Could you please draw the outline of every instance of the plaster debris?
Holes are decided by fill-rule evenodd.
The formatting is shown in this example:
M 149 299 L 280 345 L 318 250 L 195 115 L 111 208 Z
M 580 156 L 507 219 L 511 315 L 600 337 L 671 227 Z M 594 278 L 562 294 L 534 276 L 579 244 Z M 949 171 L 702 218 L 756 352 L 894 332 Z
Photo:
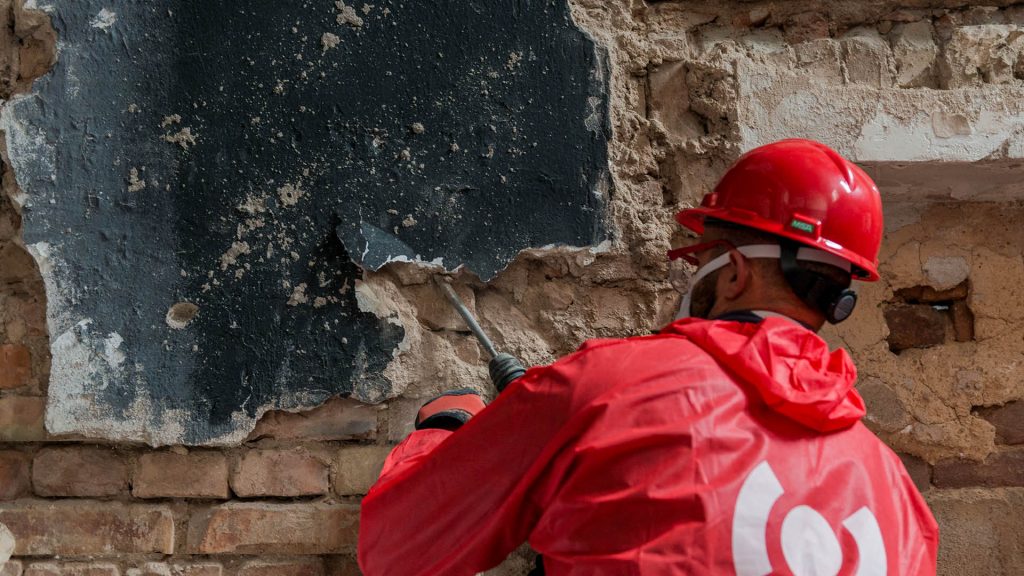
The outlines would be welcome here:
M 362 9 L 363 14 L 368 16 L 375 6 L 376 5 L 370 4 L 363 4 Z
M 402 221 L 402 227 L 409 228 L 414 226 L 418 223 L 416 219 L 409 213 Z
M 128 181 L 129 182 L 128 191 L 131 192 L 137 192 L 145 189 L 146 185 L 145 180 L 139 178 L 139 172 L 137 168 L 134 167 L 130 169 Z
M 287 207 L 294 206 L 305 195 L 305 191 L 301 189 L 301 185 L 297 184 L 287 183 L 279 188 L 278 188 L 277 193 L 282 205 Z
M 235 264 L 240 256 L 251 253 L 251 250 L 249 244 L 243 241 L 235 241 L 232 245 L 220 258 L 220 266 L 221 270 L 227 270 L 228 267 Z
M 346 24 L 350 26 L 358 28 L 363 26 L 364 20 L 359 16 L 354 8 L 345 4 L 342 0 L 339 0 L 334 3 L 338 11 L 337 20 L 336 18 L 338 24 Z
M 307 283 L 302 283 L 296 286 L 295 286 L 287 303 L 290 306 L 296 306 L 300 304 L 308 303 L 309 299 L 306 293 L 307 287 Z
M 185 127 L 175 134 L 166 134 L 161 138 L 167 142 L 179 145 L 183 150 L 187 150 L 191 146 L 196 144 L 196 135 L 193 135 L 190 127 Z
M 183 118 L 178 114 L 173 114 L 164 117 L 160 125 L 161 128 L 165 128 L 173 124 L 180 124 Z
M 522 61 L 523 57 L 522 52 L 516 52 L 514 51 L 509 54 L 508 60 L 506 62 L 505 66 L 509 71 L 514 70 L 519 67 Z
M 90 26 L 106 31 L 110 29 L 117 20 L 117 14 L 104 7 L 90 23 Z
M 419 122 L 415 122 L 410 126 L 410 130 L 415 134 L 419 135 L 425 133 L 425 126 Z
M 266 196 L 256 197 L 248 195 L 245 201 L 236 207 L 237 210 L 245 214 L 254 215 L 266 212 Z
M 325 52 L 336 47 L 341 41 L 340 37 L 333 33 L 327 32 L 322 35 L 321 40 L 322 51 Z
M 197 315 L 199 311 L 199 307 L 195 304 L 188 302 L 180 302 L 171 306 L 166 314 L 165 321 L 170 328 L 177 330 L 181 330 L 187 327 Z

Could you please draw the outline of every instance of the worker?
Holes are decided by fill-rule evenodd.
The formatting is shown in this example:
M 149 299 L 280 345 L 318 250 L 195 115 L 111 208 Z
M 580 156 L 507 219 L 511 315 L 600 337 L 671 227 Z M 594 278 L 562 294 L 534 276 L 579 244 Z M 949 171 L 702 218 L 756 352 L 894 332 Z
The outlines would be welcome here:
M 700 236 L 694 244 L 669 253 L 698 266 L 676 321 L 651 336 L 587 341 L 578 351 L 548 366 L 531 368 L 487 406 L 468 389 L 447 394 L 422 406 L 413 432 L 390 453 L 379 480 L 362 502 L 358 562 L 367 576 L 472 575 L 497 565 L 525 540 L 542 555 L 547 575 L 685 575 L 933 575 L 936 569 L 938 528 L 898 457 L 861 423 L 866 408 L 855 388 L 856 370 L 845 350 L 832 351 L 816 333 L 825 323 L 846 320 L 857 301 L 850 280 L 875 281 L 883 224 L 880 196 L 874 183 L 862 170 L 819 142 L 792 139 L 757 148 L 740 157 L 699 207 L 680 211 L 676 220 Z

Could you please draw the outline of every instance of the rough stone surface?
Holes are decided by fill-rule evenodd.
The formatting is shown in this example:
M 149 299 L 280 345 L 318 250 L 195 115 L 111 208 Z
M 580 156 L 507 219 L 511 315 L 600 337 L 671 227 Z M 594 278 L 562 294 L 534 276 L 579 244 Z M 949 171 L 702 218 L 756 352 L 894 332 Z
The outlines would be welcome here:
M 1024 487 L 1024 449 L 999 450 L 991 454 L 982 462 L 978 462 L 965 459 L 953 458 L 939 461 L 934 467 L 934 483 L 939 488 L 988 487 L 999 487 L 1003 486 Z
M 340 449 L 337 456 L 336 464 L 337 472 L 335 477 L 334 492 L 341 496 L 360 495 L 365 495 L 369 489 L 376 481 L 383 466 L 384 460 L 390 451 L 390 447 L 380 446 L 348 446 Z
M 924 495 L 940 526 L 939 575 L 979 574 L 1009 576 L 1016 574 L 1024 563 L 1024 549 L 1021 545 L 1019 520 L 1024 514 L 1024 488 L 990 490 L 972 489 L 948 490 L 934 490 Z
M 99 447 L 62 447 L 60 448 L 44 448 L 36 454 L 32 465 L 34 491 L 37 495 L 51 497 L 94 497 L 115 496 L 127 493 L 129 486 L 129 468 L 123 456 L 109 448 Z
M 245 453 L 234 468 L 231 475 L 231 488 L 238 497 L 274 496 L 283 497 L 305 496 L 326 494 L 329 490 L 329 466 L 318 457 L 303 450 L 253 450 Z
M 169 554 L 174 551 L 175 529 L 171 511 L 167 506 L 94 501 L 62 501 L 54 502 L 22 500 L 14 503 L 0 504 L 0 521 L 14 534 L 16 543 L 15 556 L 146 554 L 150 553 Z
M 27 385 L 31 371 L 31 360 L 29 348 L 25 345 L 15 344 L 2 344 L 0 348 L 0 389 L 10 389 L 17 388 Z
M 216 452 L 195 451 L 183 454 L 172 452 L 159 452 L 142 454 L 139 458 L 132 482 L 132 495 L 137 498 L 198 498 L 227 499 L 230 495 L 228 479 L 228 463 L 224 454 Z
M 23 576 L 23 565 L 21 561 L 15 560 L 8 560 L 0 569 L 0 576 Z
M 278 504 L 260 503 L 231 503 L 194 512 L 189 522 L 188 551 L 197 554 L 331 554 L 350 553 L 355 549 L 359 509 L 357 505 L 316 503 Z
M 8 451 L 0 451 L 0 500 L 10 500 L 28 496 L 31 492 L 31 478 L 30 473 L 31 455 L 23 452 L 7 450 Z

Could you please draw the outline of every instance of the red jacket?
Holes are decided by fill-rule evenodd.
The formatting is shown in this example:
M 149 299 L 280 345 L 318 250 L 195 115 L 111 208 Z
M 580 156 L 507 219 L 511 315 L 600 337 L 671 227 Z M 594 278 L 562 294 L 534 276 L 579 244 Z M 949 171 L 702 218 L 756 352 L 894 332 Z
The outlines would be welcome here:
M 896 455 L 859 422 L 865 406 L 854 388 L 855 368 L 844 350 L 832 352 L 817 335 L 785 319 L 770 318 L 761 323 L 681 320 L 654 336 L 587 342 L 575 353 L 551 365 L 532 369 L 457 433 L 431 429 L 413 433 L 390 454 L 380 479 L 363 501 L 358 562 L 367 576 L 471 575 L 498 564 L 524 540 L 543 555 L 550 576 L 584 575 L 781 574 L 931 575 L 936 572 L 937 525 Z

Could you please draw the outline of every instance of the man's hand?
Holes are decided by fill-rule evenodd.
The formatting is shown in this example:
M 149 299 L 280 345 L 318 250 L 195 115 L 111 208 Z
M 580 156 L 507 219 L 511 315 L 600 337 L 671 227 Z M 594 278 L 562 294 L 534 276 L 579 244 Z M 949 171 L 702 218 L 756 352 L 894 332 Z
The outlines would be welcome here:
M 484 402 L 474 390 L 466 388 L 445 393 L 432 399 L 422 406 L 417 415 L 415 426 L 416 430 L 429 429 L 441 429 L 453 431 L 457 429 L 482 410 L 485 406 Z

